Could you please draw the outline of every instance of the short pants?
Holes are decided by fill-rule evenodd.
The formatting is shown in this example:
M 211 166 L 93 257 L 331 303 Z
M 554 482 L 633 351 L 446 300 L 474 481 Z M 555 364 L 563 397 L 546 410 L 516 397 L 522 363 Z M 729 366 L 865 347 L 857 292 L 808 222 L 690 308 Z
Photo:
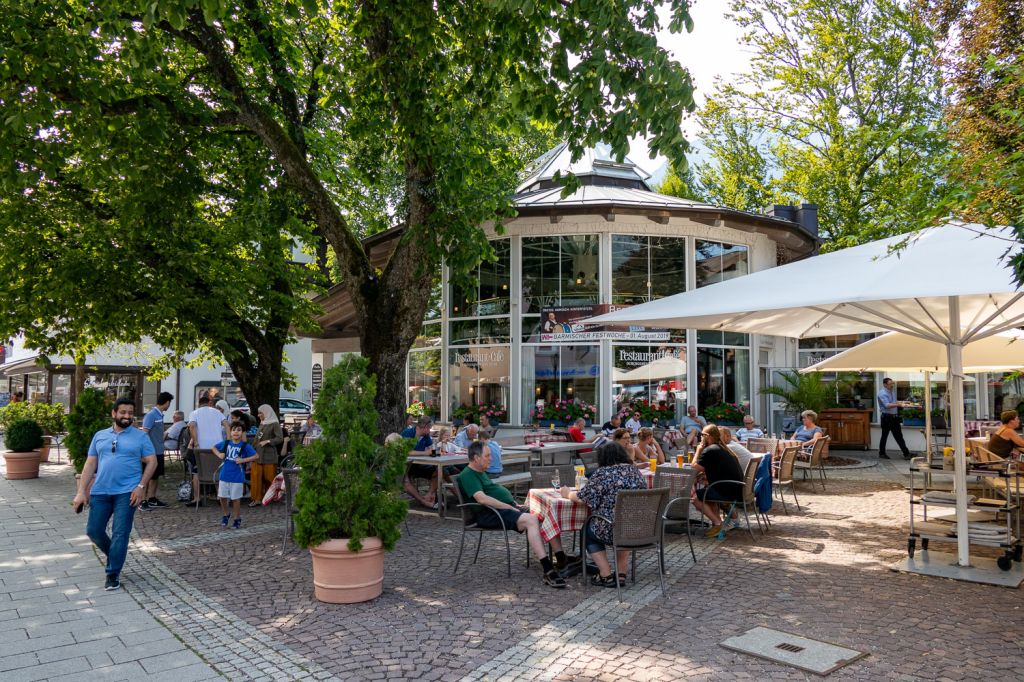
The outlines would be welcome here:
M 479 512 L 476 519 L 476 523 L 480 528 L 489 529 L 501 529 L 503 520 L 505 529 L 521 532 L 517 527 L 518 519 L 525 513 L 529 513 L 516 509 L 490 509 Z
M 740 498 L 730 494 L 730 490 L 722 485 L 715 488 L 702 487 L 695 490 L 696 498 L 702 501 L 719 502 L 733 502 Z
M 156 454 L 157 464 L 156 468 L 151 480 L 155 480 L 163 476 L 165 472 L 165 456 L 162 452 L 158 454 Z
M 243 495 L 244 483 L 240 482 L 236 482 L 220 481 L 218 487 L 218 497 L 233 500 L 241 499 Z

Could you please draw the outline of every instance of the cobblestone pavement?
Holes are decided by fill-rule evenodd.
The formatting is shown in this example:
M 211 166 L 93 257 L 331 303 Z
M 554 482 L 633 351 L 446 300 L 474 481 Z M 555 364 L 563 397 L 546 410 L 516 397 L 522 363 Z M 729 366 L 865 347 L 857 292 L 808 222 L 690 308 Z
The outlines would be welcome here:
M 221 530 L 217 507 L 167 509 L 142 514 L 126 572 L 127 593 L 146 605 L 148 617 L 164 623 L 211 668 L 231 679 L 467 679 L 649 680 L 682 678 L 807 678 L 799 670 L 725 650 L 719 642 L 760 625 L 865 651 L 870 655 L 835 673 L 834 677 L 864 679 L 1013 679 L 1024 662 L 1024 629 L 1020 625 L 1022 601 L 1019 591 L 895 573 L 888 569 L 905 552 L 906 463 L 875 461 L 876 467 L 830 471 L 826 492 L 808 482 L 798 485 L 803 511 L 785 516 L 777 506 L 770 534 L 755 539 L 735 531 L 722 542 L 694 539 L 699 560 L 693 565 L 685 539 L 675 535 L 668 545 L 668 593 L 661 596 L 654 552 L 639 557 L 637 583 L 626 588 L 621 605 L 612 590 L 582 587 L 578 577 L 562 592 L 543 587 L 536 562 L 524 568 L 525 542 L 514 540 L 512 579 L 506 578 L 504 548 L 498 533 L 486 535 L 479 562 L 453 571 L 460 531 L 457 521 L 412 514 L 396 550 L 387 556 L 384 595 L 370 604 L 344 606 L 320 604 L 312 596 L 309 553 L 284 542 L 280 508 L 243 509 L 243 530 Z M 872 464 L 870 453 L 851 455 Z M 18 489 L 31 482 L 3 482 Z

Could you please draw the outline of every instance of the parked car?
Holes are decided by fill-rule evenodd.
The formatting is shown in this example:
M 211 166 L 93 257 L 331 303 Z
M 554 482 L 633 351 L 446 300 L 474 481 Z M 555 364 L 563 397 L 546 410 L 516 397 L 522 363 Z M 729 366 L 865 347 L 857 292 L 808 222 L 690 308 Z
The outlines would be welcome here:
M 311 405 L 302 401 L 291 398 L 279 398 L 279 405 L 278 414 L 307 414 L 311 413 L 312 409 Z M 235 403 L 231 408 L 240 410 L 244 412 L 249 412 L 250 410 L 247 400 L 243 399 Z

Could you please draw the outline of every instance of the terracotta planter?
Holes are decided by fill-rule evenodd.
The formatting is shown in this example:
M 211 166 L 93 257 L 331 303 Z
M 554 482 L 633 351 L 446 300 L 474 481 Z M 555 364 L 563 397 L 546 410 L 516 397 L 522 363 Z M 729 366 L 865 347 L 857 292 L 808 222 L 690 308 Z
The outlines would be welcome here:
M 29 452 L 21 452 L 5 451 L 4 456 L 6 463 L 6 478 L 9 480 L 20 480 L 38 478 L 39 473 L 40 453 L 36 450 Z
M 49 462 L 50 443 L 46 440 L 39 450 L 39 458 L 40 462 Z
M 381 541 L 376 536 L 362 540 L 362 550 L 358 552 L 349 552 L 347 539 L 333 539 L 311 548 L 315 597 L 320 601 L 328 603 L 354 603 L 372 600 L 381 594 L 383 585 L 384 553 Z

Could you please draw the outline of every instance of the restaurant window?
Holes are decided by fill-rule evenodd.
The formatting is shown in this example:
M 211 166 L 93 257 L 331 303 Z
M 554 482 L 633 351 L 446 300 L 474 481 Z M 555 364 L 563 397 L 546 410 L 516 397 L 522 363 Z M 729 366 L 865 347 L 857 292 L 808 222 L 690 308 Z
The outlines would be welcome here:
M 508 315 L 509 305 L 511 270 L 511 248 L 509 239 L 490 241 L 496 260 L 480 262 L 473 274 L 477 281 L 468 289 L 456 286 L 451 286 L 451 317 L 470 317 L 494 315 Z
M 600 373 L 599 346 L 595 344 L 524 346 L 522 350 L 522 367 L 523 423 L 539 423 L 559 420 L 543 416 L 562 401 L 572 401 L 583 408 L 596 407 L 596 411 L 592 412 L 594 421 L 608 417 L 601 412 L 598 402 L 598 380 Z
M 25 397 L 27 401 L 35 403 L 38 402 L 48 402 L 49 398 L 47 394 L 47 372 L 37 372 L 28 374 L 28 390 Z
M 748 252 L 748 247 L 717 242 L 696 240 L 695 263 L 696 284 L 698 288 L 745 275 L 749 273 Z
M 989 398 L 988 403 L 991 407 L 990 416 L 994 419 L 998 419 L 1002 411 L 1009 410 L 1017 410 L 1019 414 L 1024 414 L 1024 378 L 1019 371 L 1010 373 L 989 373 L 987 387 Z M 965 384 L 965 396 L 967 392 L 967 384 Z
M 426 408 L 424 413 L 437 419 L 441 417 L 441 362 L 442 352 L 440 348 L 426 350 L 415 350 L 410 352 L 408 358 L 408 389 L 407 400 L 410 405 L 414 402 L 422 402 Z
M 50 402 L 54 404 L 61 404 L 64 408 L 65 412 L 70 412 L 71 406 L 71 395 L 72 375 L 65 373 L 52 373 L 52 393 Z
M 613 235 L 611 252 L 612 262 L 612 303 L 633 305 L 686 291 L 686 251 L 684 238 Z
M 751 391 L 749 339 L 746 334 L 716 331 L 697 330 L 697 375 L 694 380 L 691 392 L 695 391 L 698 408 L 701 412 L 707 407 L 724 403 L 737 405 L 745 414 L 750 412 Z
M 508 346 L 477 345 L 468 347 L 450 348 L 448 352 L 449 374 L 449 416 L 453 421 L 468 411 L 477 415 L 481 406 L 495 408 L 501 413 L 496 416 L 499 421 L 507 421 L 510 396 L 510 350 Z
M 542 309 L 560 305 L 564 306 L 597 303 L 599 299 L 599 235 L 573 235 L 572 236 L 524 237 L 522 247 L 522 307 L 524 314 L 539 315 Z
M 666 413 L 665 422 L 677 421 L 685 414 L 686 396 L 686 353 L 684 345 L 636 345 L 616 344 L 612 346 L 613 362 L 613 379 L 612 394 L 615 412 L 631 409 L 635 401 L 643 401 Z
M 140 375 L 132 373 L 86 373 L 84 384 L 86 388 L 95 388 L 103 391 L 110 401 L 125 399 L 138 403 L 138 383 Z
M 835 389 L 834 398 L 838 407 L 868 410 L 873 410 L 872 421 L 878 421 L 874 400 L 876 393 L 875 376 L 874 372 L 846 373 L 840 378 L 835 372 L 823 372 L 822 377 L 825 381 L 832 382 Z M 802 338 L 798 343 L 798 363 L 800 369 L 817 363 L 873 338 L 874 333 Z
M 900 414 L 905 423 L 910 422 L 910 425 L 924 425 L 924 407 L 926 403 L 924 387 L 924 373 L 889 372 L 882 375 L 893 379 L 895 384 L 896 400 L 909 401 L 921 407 L 901 408 Z M 940 415 L 949 422 L 949 395 L 946 374 L 935 372 L 930 376 L 931 396 L 929 403 L 933 418 Z M 977 419 L 977 381 L 974 375 L 965 375 L 963 386 L 965 419 Z

